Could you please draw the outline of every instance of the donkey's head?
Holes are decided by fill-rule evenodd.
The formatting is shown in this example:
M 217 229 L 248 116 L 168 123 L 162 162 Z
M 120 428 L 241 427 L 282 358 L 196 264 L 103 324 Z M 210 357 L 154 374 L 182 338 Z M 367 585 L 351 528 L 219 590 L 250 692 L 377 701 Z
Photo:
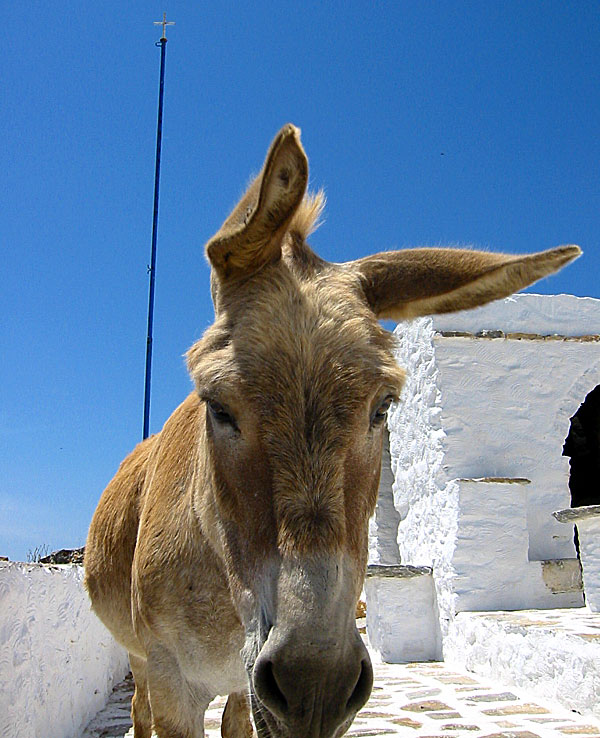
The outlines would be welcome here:
M 355 627 L 355 607 L 366 569 L 368 521 L 376 504 L 384 421 L 389 404 L 400 396 L 404 374 L 392 357 L 392 337 L 379 325 L 378 318 L 406 318 L 473 307 L 504 296 L 560 268 L 579 253 L 578 247 L 564 247 L 532 256 L 510 256 L 451 249 L 423 249 L 384 253 L 342 265 L 319 259 L 304 242 L 321 213 L 323 197 L 306 195 L 308 167 L 297 129 L 289 124 L 278 134 L 269 151 L 262 172 L 207 247 L 216 320 L 188 355 L 190 370 L 205 406 L 209 496 L 197 497 L 196 508 L 203 527 L 225 564 L 233 598 L 246 632 L 245 658 L 259 735 L 322 738 L 341 735 L 369 696 L 373 679 L 369 657 Z

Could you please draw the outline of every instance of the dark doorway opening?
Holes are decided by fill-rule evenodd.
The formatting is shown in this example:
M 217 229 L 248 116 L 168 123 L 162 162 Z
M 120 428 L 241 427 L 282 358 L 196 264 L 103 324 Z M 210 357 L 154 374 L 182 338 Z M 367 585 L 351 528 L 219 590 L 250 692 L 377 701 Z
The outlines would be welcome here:
M 600 384 L 589 393 L 571 420 L 569 433 L 565 441 L 562 455 L 570 457 L 570 469 L 569 486 L 571 497 L 571 508 L 600 504 Z M 574 534 L 575 546 L 579 557 L 579 542 L 576 527 Z
M 576 507 L 600 504 L 600 384 L 589 393 L 580 407 L 571 419 L 570 429 L 563 448 L 563 455 L 570 457 L 570 472 L 569 485 L 571 496 L 571 507 Z

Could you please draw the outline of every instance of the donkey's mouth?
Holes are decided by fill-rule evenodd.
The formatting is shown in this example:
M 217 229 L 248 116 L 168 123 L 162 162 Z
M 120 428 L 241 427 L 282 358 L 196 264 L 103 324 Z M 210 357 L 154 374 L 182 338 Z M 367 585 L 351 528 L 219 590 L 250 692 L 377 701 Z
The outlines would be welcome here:
M 288 735 L 284 728 L 273 714 L 265 707 L 261 704 L 253 689 L 250 691 L 252 711 L 258 738 L 281 738 Z
M 310 725 L 300 729 L 296 729 L 281 722 L 269 709 L 264 706 L 252 690 L 251 695 L 252 712 L 257 733 L 257 738 L 341 738 L 347 731 L 350 727 L 354 719 L 354 715 L 348 718 L 332 732 L 327 730 L 324 733 L 320 728 L 321 726 Z

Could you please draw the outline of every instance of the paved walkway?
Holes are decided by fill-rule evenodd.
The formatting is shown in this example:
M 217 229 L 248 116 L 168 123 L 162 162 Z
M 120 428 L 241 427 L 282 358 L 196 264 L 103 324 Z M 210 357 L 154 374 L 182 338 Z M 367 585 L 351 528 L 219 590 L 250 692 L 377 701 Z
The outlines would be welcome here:
M 359 714 L 347 734 L 358 738 L 383 735 L 393 735 L 415 738 L 539 738 L 600 737 L 600 719 L 580 715 L 542 700 L 528 696 L 523 690 L 503 687 L 465 672 L 455 671 L 443 663 L 382 664 L 374 656 L 375 683 L 371 699 Z M 95 718 L 81 738 L 121 738 L 134 736 L 128 713 L 133 684 L 130 677 L 116 688 L 106 709 Z M 220 715 L 226 698 L 217 698 L 206 713 L 206 738 L 220 738 Z

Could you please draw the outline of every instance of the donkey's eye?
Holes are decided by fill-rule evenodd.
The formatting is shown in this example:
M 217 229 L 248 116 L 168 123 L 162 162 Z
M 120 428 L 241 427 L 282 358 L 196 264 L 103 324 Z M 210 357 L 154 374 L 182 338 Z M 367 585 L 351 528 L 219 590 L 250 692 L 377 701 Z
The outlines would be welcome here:
M 212 416 L 218 423 L 231 425 L 235 428 L 237 427 L 236 423 L 232 415 L 219 403 L 211 400 L 207 400 L 207 406 Z
M 377 425 L 381 423 L 385 420 L 387 413 L 391 405 L 395 398 L 389 394 L 376 410 L 373 414 L 371 420 L 372 425 Z

